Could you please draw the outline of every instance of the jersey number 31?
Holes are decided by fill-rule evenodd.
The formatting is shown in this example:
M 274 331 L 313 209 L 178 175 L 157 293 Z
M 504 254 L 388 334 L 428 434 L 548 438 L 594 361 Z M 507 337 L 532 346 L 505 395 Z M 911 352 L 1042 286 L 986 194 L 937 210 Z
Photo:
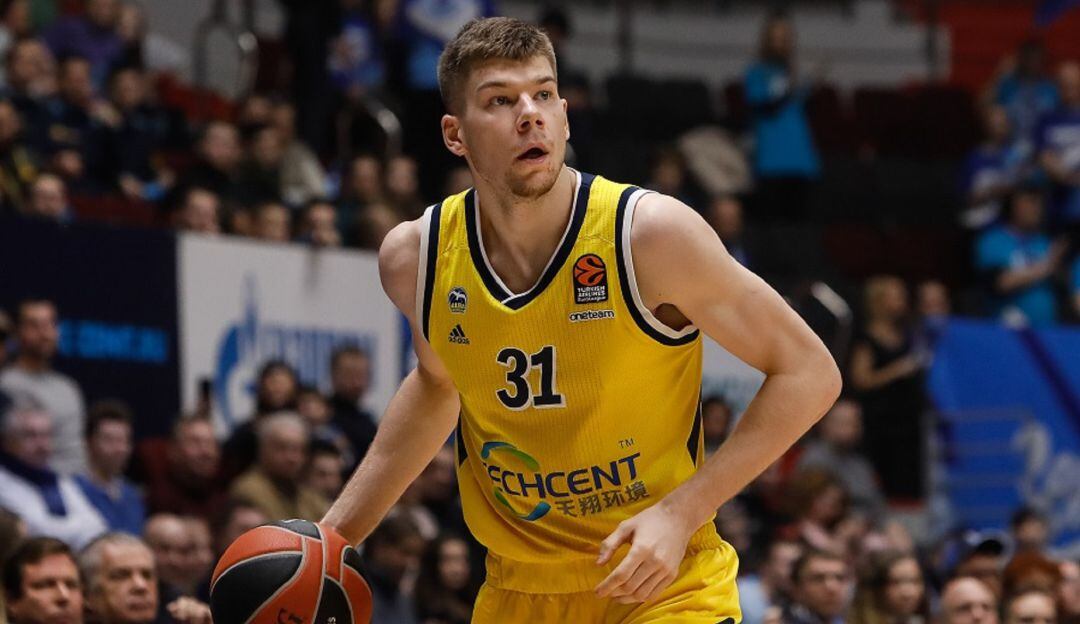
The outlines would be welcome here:
M 529 355 L 519 349 L 510 347 L 504 348 L 497 355 L 497 362 L 507 369 L 506 380 L 511 389 L 499 389 L 496 394 L 501 403 L 511 410 L 521 410 L 531 405 L 536 408 L 553 408 L 566 406 L 564 397 L 556 392 L 556 351 L 554 345 L 547 345 L 537 352 Z M 539 369 L 539 377 L 540 393 L 534 393 L 527 379 L 533 369 Z

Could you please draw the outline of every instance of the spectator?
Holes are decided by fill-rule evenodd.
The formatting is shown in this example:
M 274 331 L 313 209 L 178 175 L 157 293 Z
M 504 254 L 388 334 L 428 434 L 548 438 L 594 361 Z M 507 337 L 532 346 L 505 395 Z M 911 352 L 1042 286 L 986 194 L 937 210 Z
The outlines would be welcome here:
M 997 624 L 997 600 L 992 592 L 978 579 L 964 576 L 960 576 L 948 581 L 942 589 L 941 600 L 941 624 Z
M 927 624 L 930 620 L 925 581 L 917 559 L 911 554 L 895 551 L 881 551 L 872 556 L 865 573 L 861 579 L 856 594 L 850 624 Z
M 186 577 L 190 579 L 194 579 L 193 590 L 190 595 L 204 600 L 209 598 L 209 584 L 214 566 L 217 560 L 214 550 L 213 536 L 211 532 L 210 524 L 206 519 L 195 517 L 184 517 L 183 521 L 192 544 L 184 566 Z
M 447 533 L 441 535 L 427 545 L 421 558 L 415 592 L 416 613 L 422 622 L 444 624 L 468 624 L 471 619 L 472 607 L 478 591 L 472 585 L 468 543 L 459 536 Z
M 750 259 L 747 252 L 744 237 L 744 224 L 742 203 L 734 195 L 726 195 L 714 198 L 709 205 L 706 217 L 724 244 L 731 256 L 744 266 L 749 267 Z
M 26 524 L 30 535 L 45 535 L 55 537 L 77 548 L 106 530 L 106 524 L 70 476 L 59 475 L 48 467 L 48 460 L 53 451 L 52 443 L 53 433 L 49 415 L 40 409 L 13 406 L 0 415 L 0 506 L 15 511 Z
M 183 595 L 191 595 L 201 578 L 188 578 L 186 565 L 194 546 L 193 542 L 181 517 L 171 514 L 163 513 L 154 515 L 147 519 L 145 530 L 145 542 L 153 554 L 159 595 L 163 601 L 168 602 Z
M 247 157 L 240 167 L 238 181 L 240 195 L 239 199 L 242 204 L 249 205 L 282 201 L 282 181 L 281 172 L 284 153 L 284 146 L 278 130 L 273 125 L 264 125 L 248 129 L 245 133 L 247 137 Z
M 1067 243 L 1063 240 L 1052 241 L 1042 228 L 1043 212 L 1043 198 L 1036 189 L 1026 188 L 1017 191 L 1010 201 L 1007 223 L 984 232 L 977 240 L 975 254 L 976 268 L 982 273 L 992 295 L 992 310 L 994 315 L 1011 325 L 1047 326 L 1057 321 L 1056 302 L 1051 278 L 1061 265 L 1067 252 Z
M 204 188 L 193 186 L 184 190 L 180 196 L 180 205 L 174 214 L 173 219 L 176 228 L 183 231 L 196 232 L 204 234 L 215 235 L 221 233 L 220 216 L 220 198 L 211 190 Z
M 307 465 L 305 482 L 308 488 L 320 494 L 328 501 L 334 501 L 340 493 L 344 483 L 345 467 L 341 451 L 333 445 L 323 442 L 311 444 L 310 458 Z
M 1025 165 L 1030 161 L 1013 139 L 1006 110 L 1000 106 L 992 105 L 983 110 L 985 141 L 969 153 L 962 168 L 960 188 L 966 207 L 961 216 L 961 224 L 972 230 L 981 230 L 995 223 L 1000 217 L 1004 201 L 1011 195 L 1026 173 Z
M 289 364 L 281 360 L 271 360 L 260 368 L 256 385 L 256 404 L 255 411 L 251 418 L 234 429 L 224 447 L 224 453 L 228 461 L 228 474 L 234 476 L 247 470 L 255 460 L 257 447 L 256 428 L 263 417 L 277 412 L 295 410 L 297 406 L 298 381 L 296 373 Z
M 328 191 L 328 182 L 322 165 L 313 151 L 296 136 L 295 107 L 289 102 L 279 102 L 274 105 L 272 113 L 272 123 L 284 147 L 280 170 L 281 196 L 285 202 L 293 206 L 299 206 L 322 197 Z
M 175 180 L 175 174 L 170 170 L 157 166 L 154 161 L 160 150 L 167 146 L 173 132 L 170 116 L 163 110 L 150 104 L 147 97 L 147 79 L 142 70 L 133 66 L 115 68 L 109 80 L 110 109 L 108 123 L 109 153 L 115 161 L 116 169 L 113 173 L 120 188 L 128 197 L 148 201 L 162 200 Z
M 77 476 L 76 480 L 86 497 L 98 511 L 110 530 L 141 535 L 145 516 L 145 509 L 140 492 L 123 476 L 132 454 L 132 416 L 130 408 L 124 403 L 117 401 L 102 401 L 91 406 L 86 424 L 86 439 L 89 469 L 84 475 Z
M 370 154 L 361 154 L 351 159 L 343 175 L 342 187 L 337 206 L 339 227 L 345 234 L 346 243 L 353 246 L 360 244 L 361 234 L 358 230 L 362 225 L 369 206 L 383 201 L 385 193 L 383 182 L 383 169 L 381 161 L 375 156 Z
M 147 507 L 150 513 L 168 512 L 183 515 L 191 515 L 208 519 L 218 512 L 226 496 L 223 484 L 219 476 L 221 452 L 211 421 L 207 417 L 187 416 L 179 419 L 174 425 L 163 463 L 148 470 L 146 477 Z
M 249 131 L 270 125 L 273 120 L 274 104 L 267 94 L 255 92 L 248 95 L 241 100 L 237 106 L 236 123 L 242 131 Z
M 47 537 L 35 537 L 27 540 L 17 546 L 3 564 L 3 595 L 12 624 L 83 624 L 83 590 L 75 560 L 69 547 L 61 541 Z
M 0 57 L 6 55 L 15 41 L 31 36 L 33 27 L 30 20 L 29 7 L 29 0 L 9 0 L 0 5 Z M 4 74 L 0 71 L 0 87 L 6 86 Z
M 745 94 L 753 116 L 753 129 L 755 140 L 754 171 L 757 179 L 756 210 L 759 218 L 800 218 L 804 216 L 810 185 L 819 175 L 820 166 L 805 114 L 807 89 L 797 83 L 794 53 L 794 32 L 790 19 L 777 13 L 766 21 L 761 37 L 760 59 L 747 72 L 745 78 Z
M 403 221 L 400 215 L 390 204 L 374 203 L 365 207 L 359 216 L 354 232 L 353 244 L 363 249 L 378 250 L 387 234 L 397 225 Z
M 1039 162 L 1053 183 L 1050 215 L 1050 222 L 1057 227 L 1069 228 L 1076 235 L 1080 235 L 1080 153 L 1080 64 L 1072 61 L 1061 65 L 1058 77 L 1061 101 L 1059 108 L 1041 118 L 1035 133 L 1035 148 Z
M 154 74 L 164 73 L 178 75 L 182 74 L 184 70 L 190 67 L 190 56 L 183 46 L 158 33 L 149 30 L 144 11 L 137 2 L 124 2 L 120 9 L 116 31 L 123 43 L 123 64 L 141 67 Z
M 36 156 L 21 139 L 23 124 L 13 104 L 7 100 L 0 100 L 0 213 L 12 210 L 20 213 L 28 208 L 29 201 L 27 195 L 38 171 Z
M 271 520 L 256 506 L 249 502 L 241 499 L 229 499 L 218 512 L 212 525 L 212 533 L 214 537 L 214 553 L 218 558 L 234 540 L 247 531 L 267 523 Z
M 341 236 L 336 227 L 337 214 L 333 204 L 324 200 L 312 200 L 305 207 L 302 214 L 300 227 L 298 234 L 300 239 L 317 247 L 341 247 Z
M 252 234 L 254 238 L 266 241 L 281 243 L 289 242 L 291 238 L 291 216 L 288 209 L 282 204 L 275 202 L 269 202 L 258 205 L 255 209 Z
M 85 57 L 71 56 L 63 59 L 60 64 L 59 97 L 48 102 L 48 138 L 46 153 L 53 169 L 72 185 L 94 190 L 111 187 L 112 181 L 108 167 L 108 137 L 102 103 L 97 100 L 89 62 Z
M 880 478 L 885 495 L 891 498 L 918 499 L 922 496 L 923 464 L 921 420 L 924 407 L 923 376 L 928 354 L 916 349 L 915 337 L 908 325 L 908 294 L 902 280 L 891 276 L 878 276 L 867 281 L 864 292 L 866 316 L 863 328 L 852 349 L 849 375 L 851 385 L 858 394 L 863 407 L 866 452 Z
M 343 346 L 334 351 L 331 357 L 331 367 L 333 423 L 346 435 L 356 454 L 357 464 L 362 460 L 374 438 L 377 428 L 372 414 L 362 407 L 364 397 L 370 385 L 370 362 L 366 353 L 356 346 Z
M 459 166 L 450 170 L 447 174 L 443 192 L 442 195 L 447 197 L 461 193 L 473 187 L 474 183 L 471 171 L 467 166 Z
M 1013 139 L 1023 157 L 1028 159 L 1032 154 L 1032 140 L 1040 117 L 1056 109 L 1059 99 L 1054 83 L 1045 76 L 1043 47 L 1038 41 L 1028 40 L 1022 44 L 1015 59 L 1006 59 L 1000 78 L 992 88 L 992 102 L 1006 109 L 1013 132 Z
M 397 156 L 390 159 L 386 167 L 386 179 L 385 184 L 386 198 L 397 214 L 406 219 L 414 219 L 419 217 L 427 206 L 420 194 L 420 184 L 418 174 L 418 166 L 416 160 L 408 156 Z
M 239 136 L 235 127 L 227 122 L 216 121 L 210 123 L 203 129 L 196 146 L 197 162 L 181 176 L 176 185 L 178 192 L 193 186 L 209 189 L 225 202 L 234 202 L 238 200 L 239 192 L 237 181 L 238 169 L 242 156 Z
M 940 327 L 951 313 L 952 309 L 948 288 L 940 281 L 931 279 L 921 282 L 917 289 L 917 307 L 918 315 L 924 324 Z
M 1002 573 L 1007 559 L 1006 555 L 1007 545 L 1002 539 L 992 534 L 969 531 L 961 535 L 957 541 L 958 553 L 952 576 L 967 576 L 977 579 L 994 594 L 995 599 L 999 599 L 1003 594 L 1003 584 Z
M 667 146 L 658 149 L 653 155 L 650 170 L 650 177 L 646 187 L 654 191 L 674 197 L 691 206 L 696 204 L 687 194 L 687 168 L 685 160 L 680 152 L 675 147 Z
M 313 443 L 321 443 L 331 445 L 340 451 L 345 472 L 349 472 L 350 468 L 356 465 L 355 452 L 350 442 L 341 429 L 332 422 L 332 413 L 329 401 L 315 387 L 305 386 L 299 390 L 297 402 L 297 411 L 307 421 L 312 433 Z
M 52 368 L 52 361 L 57 352 L 59 341 L 59 329 L 55 304 L 46 299 L 28 299 L 19 303 L 16 309 L 17 354 L 14 362 L 0 373 L 0 389 L 12 396 L 24 395 L 29 397 L 51 416 L 54 435 L 53 446 L 55 453 L 48 459 L 52 469 L 63 474 L 77 474 L 85 471 L 86 465 L 83 435 L 85 428 L 85 412 L 82 394 L 74 380 Z
M 1028 590 L 1012 596 L 1006 601 L 1004 609 L 1004 618 L 1005 624 L 1057 624 L 1057 609 L 1054 599 L 1050 594 L 1037 590 Z
M 1075 624 L 1080 621 L 1080 565 L 1075 561 L 1068 560 L 1060 563 L 1060 573 L 1061 581 L 1056 591 L 1059 607 L 1059 613 L 1061 624 Z
M 850 597 L 852 581 L 847 562 L 840 556 L 821 551 L 808 550 L 793 564 L 793 601 L 784 612 L 781 621 L 785 624 L 843 624 Z
M 709 396 L 703 401 L 701 406 L 703 435 L 706 454 L 709 455 L 719 447 L 726 439 L 734 424 L 734 417 L 732 409 L 721 396 Z
M 377 28 L 378 21 L 371 3 L 360 0 L 341 0 L 343 12 L 340 33 L 331 43 L 328 65 L 330 77 L 335 89 L 349 101 L 358 102 L 366 96 L 379 95 L 385 76 L 385 70 L 381 49 L 380 35 Z
M 1013 515 L 1010 522 L 1010 526 L 1014 545 L 1017 552 L 1029 551 L 1039 553 L 1045 552 L 1049 538 L 1049 524 L 1046 516 L 1033 508 L 1025 506 L 1017 510 Z
M 27 209 L 27 214 L 37 217 L 47 219 L 61 223 L 69 221 L 72 215 L 68 202 L 65 182 L 61 177 L 50 173 L 41 173 L 32 185 L 30 199 Z
M 124 44 L 117 32 L 120 4 L 120 0 L 87 0 L 85 16 L 79 14 L 60 17 L 44 34 L 44 39 L 57 58 L 76 56 L 86 58 L 92 67 L 94 82 L 99 85 L 103 85 L 108 71 L 124 55 Z
M 7 87 L 5 94 L 17 111 L 22 122 L 23 137 L 33 151 L 42 153 L 47 146 L 48 111 L 45 104 L 57 91 L 57 81 L 55 61 L 48 49 L 39 39 L 24 39 L 14 43 L 6 55 L 5 68 Z
M 463 534 L 467 531 L 464 523 L 460 500 L 458 493 L 456 470 L 457 463 L 454 448 L 448 445 L 440 448 L 430 463 L 424 468 L 419 478 L 421 482 L 420 499 L 424 506 L 428 508 L 444 529 L 455 530 Z
M 738 581 L 740 601 L 744 624 L 761 624 L 777 617 L 787 606 L 791 600 L 793 587 L 792 578 L 793 566 L 802 553 L 802 548 L 796 541 L 777 539 L 769 542 L 765 560 L 757 574 L 750 574 L 740 577 Z
M 231 490 L 233 496 L 249 500 L 256 505 L 271 519 L 286 519 L 295 518 L 319 521 L 330 506 L 328 500 L 302 483 L 303 471 L 306 463 L 310 437 L 307 425 L 299 415 L 291 412 L 282 412 L 262 418 L 257 425 L 258 451 L 256 464 L 235 481 Z
M 391 514 L 386 517 L 366 539 L 363 554 L 367 579 L 371 587 L 373 599 L 372 622 L 391 624 L 415 624 L 419 622 L 413 603 L 403 589 L 404 579 L 417 570 L 424 543 L 415 525 L 405 516 Z
M 1004 568 L 1001 574 L 1002 596 L 1013 596 L 1031 590 L 1035 590 L 1051 594 L 1055 594 L 1062 580 L 1060 565 L 1037 551 L 1028 550 L 1019 552 L 1013 557 Z
M 813 469 L 797 473 L 788 484 L 788 502 L 796 516 L 793 528 L 801 540 L 816 550 L 822 550 L 842 556 L 848 555 L 857 520 L 849 516 L 849 500 L 841 482 L 828 471 Z
M 885 512 L 885 500 L 878 483 L 878 479 L 870 462 L 859 450 L 863 432 L 862 407 L 852 399 L 840 399 L 816 426 L 817 436 L 808 443 L 799 459 L 798 468 L 802 470 L 816 468 L 828 471 L 842 483 L 851 502 L 852 508 L 871 518 L 881 520 Z

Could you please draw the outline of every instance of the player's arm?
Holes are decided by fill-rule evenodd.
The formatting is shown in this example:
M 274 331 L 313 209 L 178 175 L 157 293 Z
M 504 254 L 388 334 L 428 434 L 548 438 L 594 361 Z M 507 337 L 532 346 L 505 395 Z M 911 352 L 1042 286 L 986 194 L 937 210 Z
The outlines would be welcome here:
M 635 211 L 631 233 L 631 249 L 642 302 L 653 311 L 666 303 L 737 357 L 766 374 L 766 380 L 726 442 L 690 478 L 655 505 L 623 523 L 601 546 L 600 562 L 608 561 L 614 548 L 624 542 L 632 545 L 627 555 L 597 590 L 601 595 L 614 596 L 623 602 L 644 601 L 668 585 L 674 578 L 692 533 L 712 518 L 717 508 L 733 497 L 778 458 L 830 408 L 840 392 L 841 380 L 837 365 L 823 343 L 775 290 L 732 258 L 708 224 L 680 201 L 651 193 L 642 198 Z
M 407 487 L 431 460 L 456 426 L 460 406 L 458 393 L 447 371 L 418 328 L 415 303 L 420 239 L 420 223 L 416 221 L 398 225 L 386 237 L 379 253 L 380 273 L 384 289 L 393 302 L 409 320 L 418 361 L 417 367 L 406 377 L 388 406 L 370 449 L 323 520 L 354 544 L 365 539 L 385 515 Z

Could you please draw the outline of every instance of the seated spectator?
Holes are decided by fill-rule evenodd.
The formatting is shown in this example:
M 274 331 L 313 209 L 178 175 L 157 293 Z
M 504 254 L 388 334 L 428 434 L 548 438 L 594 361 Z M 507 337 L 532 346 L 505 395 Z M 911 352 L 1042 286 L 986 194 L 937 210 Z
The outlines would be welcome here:
M 356 454 L 350 442 L 341 429 L 332 422 L 332 413 L 329 400 L 315 388 L 310 386 L 300 387 L 297 400 L 297 411 L 307 422 L 312 432 L 313 443 L 322 443 L 331 445 L 337 449 L 341 455 L 344 469 L 343 474 L 347 475 L 356 464 Z
M 338 219 L 343 231 L 352 233 L 359 217 L 367 206 L 384 200 L 383 169 L 381 161 L 373 154 L 362 154 L 351 158 L 343 175 L 338 206 Z
M 295 410 L 297 406 L 298 380 L 295 370 L 287 363 L 281 360 L 270 360 L 260 368 L 256 382 L 255 411 L 252 417 L 234 429 L 224 446 L 224 454 L 227 459 L 227 471 L 230 476 L 235 476 L 247 470 L 255 460 L 257 447 L 256 428 L 263 417 L 278 412 Z
M 1057 624 L 1058 618 L 1057 606 L 1051 594 L 1038 590 L 1027 590 L 1010 596 L 1005 602 L 1004 611 L 1004 624 Z
M 1064 240 L 1052 241 L 1043 228 L 1043 202 L 1041 194 L 1034 188 L 1019 189 L 1010 202 L 1006 223 L 990 229 L 980 236 L 976 244 L 975 257 L 976 268 L 983 274 L 990 290 L 993 314 L 1010 325 L 1039 327 L 1053 324 L 1057 319 L 1057 305 L 1051 279 L 1062 263 L 1067 252 L 1067 244 Z
M 167 512 L 181 515 L 190 515 L 208 519 L 218 512 L 226 497 L 220 474 L 221 449 L 215 435 L 213 425 L 207 417 L 187 416 L 179 419 L 174 425 L 163 462 L 153 465 L 147 464 L 145 477 L 147 509 L 151 513 Z
M 792 528 L 799 539 L 814 549 L 830 552 L 842 556 L 848 555 L 858 519 L 848 516 L 849 504 L 847 494 L 841 482 L 828 471 L 812 469 L 795 474 L 787 485 L 788 502 L 795 515 L 795 522 Z
M 324 442 L 313 442 L 311 446 L 310 455 L 306 471 L 305 484 L 312 490 L 320 494 L 328 501 L 336 500 L 342 489 L 344 482 L 345 467 L 341 451 L 334 446 Z
M 214 538 L 214 553 L 216 557 L 220 557 L 231 543 L 245 532 L 271 521 L 258 507 L 247 501 L 240 499 L 229 499 L 218 512 L 211 525 Z
M 973 577 L 960 576 L 954 578 L 946 583 L 941 592 L 941 624 L 998 624 L 997 601 L 994 595 L 984 583 Z
M 478 589 L 472 583 L 469 548 L 468 543 L 459 536 L 447 532 L 428 543 L 421 558 L 415 591 L 416 614 L 422 622 L 434 621 L 443 624 L 469 624 Z
M 1059 108 L 1041 118 L 1035 133 L 1035 148 L 1039 162 L 1053 184 L 1049 215 L 1049 222 L 1056 227 L 1077 230 L 1080 226 L 1080 139 L 1080 64 L 1072 61 L 1062 65 L 1059 71 L 1058 81 L 1061 99 Z
M 808 442 L 799 458 L 798 469 L 802 470 L 814 468 L 826 470 L 840 480 L 848 494 L 853 508 L 869 518 L 881 519 L 886 510 L 884 497 L 880 489 L 877 476 L 868 459 L 859 450 L 862 439 L 863 425 L 861 405 L 850 399 L 842 399 L 833 406 L 816 427 L 817 436 Z
M 291 241 L 291 216 L 288 208 L 278 202 L 267 202 L 257 206 L 254 211 L 251 235 L 257 239 L 272 242 L 282 243 Z
M 688 173 L 685 160 L 680 152 L 676 148 L 669 146 L 665 146 L 656 150 L 651 159 L 649 180 L 644 187 L 654 191 L 671 196 L 689 205 L 696 204 L 690 198 L 687 191 L 687 181 Z
M 12 624 L 83 624 L 83 589 L 75 559 L 70 548 L 61 541 L 48 537 L 35 537 L 20 543 L 3 562 L 3 598 Z
M 223 202 L 232 203 L 239 200 L 239 190 L 237 181 L 238 169 L 243 155 L 237 130 L 231 123 L 215 121 L 207 124 L 203 129 L 196 144 L 196 163 L 179 177 L 174 192 L 181 192 L 193 186 L 204 188 L 214 192 Z
M 925 580 L 917 559 L 914 555 L 897 551 L 881 551 L 873 555 L 859 581 L 849 622 L 853 624 L 877 624 L 886 622 L 896 624 L 927 624 L 930 620 Z
M 705 216 L 716 232 L 732 257 L 744 266 L 749 267 L 750 259 L 747 252 L 744 237 L 744 230 L 743 207 L 738 198 L 732 195 L 727 195 L 714 198 L 710 203 Z
M 204 519 L 184 518 L 171 514 L 156 514 L 148 519 L 145 528 L 145 540 L 154 555 L 159 591 L 162 601 L 168 603 L 182 596 L 195 596 L 202 582 L 209 576 L 208 564 L 213 560 L 208 526 Z
M 389 624 L 415 624 L 419 622 L 413 602 L 405 592 L 405 579 L 418 569 L 421 554 L 424 548 L 424 542 L 412 521 L 402 515 L 390 513 L 367 538 L 362 555 L 366 572 L 365 578 L 371 587 L 373 600 L 372 622 L 385 622 Z
M 843 624 L 848 609 L 852 586 L 851 574 L 846 561 L 840 556 L 822 551 L 808 550 L 795 563 L 792 570 L 793 590 L 793 600 L 784 611 L 781 621 L 785 624 Z
M 175 181 L 175 173 L 154 163 L 158 152 L 167 146 L 171 137 L 173 120 L 166 111 L 150 104 L 147 92 L 148 88 L 147 79 L 142 70 L 134 66 L 122 66 L 112 71 L 109 81 L 109 98 L 111 106 L 108 135 L 110 156 L 115 160 L 115 170 L 111 172 L 120 188 L 128 197 L 148 201 L 160 201 Z
M 336 227 L 337 214 L 333 204 L 324 200 L 312 200 L 303 209 L 298 233 L 298 237 L 301 241 L 308 242 L 316 247 L 340 247 L 342 242 L 341 236 Z
M 57 58 L 76 56 L 86 58 L 92 66 L 95 84 L 103 85 L 108 71 L 123 55 L 124 45 L 116 30 L 120 6 L 119 0 L 87 0 L 85 14 L 74 14 L 58 18 L 42 36 Z
M 396 213 L 404 219 L 414 219 L 420 217 L 427 205 L 420 194 L 420 182 L 418 174 L 418 165 L 415 159 L 403 155 L 389 159 L 386 168 L 385 179 L 386 200 Z
M 1013 515 L 1010 522 L 1010 527 L 1016 552 L 1022 552 L 1029 551 L 1039 553 L 1045 552 L 1049 539 L 1049 523 L 1047 517 L 1042 513 L 1033 508 L 1025 506 L 1017 510 Z
M 1008 548 L 1004 540 L 994 534 L 974 531 L 967 531 L 959 536 L 954 545 L 956 551 L 951 576 L 965 576 L 977 579 L 994 594 L 995 601 L 1003 595 L 1003 580 L 1002 575 L 1007 559 L 1006 555 Z
M 123 476 L 132 454 L 132 413 L 127 405 L 118 401 L 102 401 L 92 406 L 87 419 L 86 436 L 89 470 L 85 474 L 77 476 L 76 480 L 83 492 L 105 520 L 109 530 L 126 532 L 135 535 L 141 535 L 145 516 L 145 509 L 140 492 Z
M 965 201 L 965 209 L 961 216 L 961 224 L 972 230 L 980 230 L 993 224 L 1000 218 L 1004 202 L 1011 195 L 1026 173 L 1028 158 L 1014 141 L 1006 111 L 1000 106 L 987 106 L 983 112 L 985 141 L 969 153 L 962 167 L 960 189 Z
M 212 191 L 201 187 L 191 186 L 180 194 L 180 204 L 173 214 L 173 223 L 178 230 L 213 235 L 221 233 L 220 198 Z
M 0 5 L 0 57 L 5 56 L 15 41 L 33 36 L 33 25 L 30 18 L 29 0 L 10 0 Z M 0 87 L 5 86 L 4 74 L 0 70 Z
M 0 416 L 0 505 L 17 513 L 26 524 L 30 534 L 52 536 L 78 548 L 106 530 L 106 523 L 87 499 L 72 477 L 57 474 L 49 468 L 48 461 L 53 451 L 53 433 L 51 420 L 47 412 L 37 408 L 13 406 Z
M 1002 596 L 1012 596 L 1030 590 L 1035 590 L 1051 594 L 1056 593 L 1062 579 L 1060 565 L 1037 551 L 1028 550 L 1019 552 L 1013 557 L 1004 568 L 1001 574 Z
M 231 489 L 231 495 L 248 500 L 257 506 L 271 519 L 288 519 L 295 518 L 319 521 L 329 507 L 329 501 L 302 483 L 303 470 L 306 464 L 310 435 L 306 424 L 300 416 L 291 412 L 282 412 L 262 418 L 257 425 L 258 449 L 256 463 L 236 480 Z
M 1075 624 L 1080 621 L 1080 565 L 1075 561 L 1068 560 L 1061 563 L 1059 570 L 1062 578 L 1056 593 L 1059 606 L 1059 616 L 1062 624 Z
M 72 56 L 63 59 L 60 64 L 59 81 L 59 96 L 47 102 L 48 116 L 48 135 L 44 156 L 49 159 L 52 168 L 74 188 L 89 190 L 99 190 L 111 188 L 112 184 L 111 165 L 108 150 L 108 136 L 105 113 L 101 103 L 97 98 L 91 75 L 90 63 L 84 57 Z
M 711 455 L 726 439 L 734 425 L 734 417 L 731 407 L 722 396 L 711 396 L 704 399 L 701 406 L 703 436 L 706 455 Z
M 5 57 L 5 73 L 7 81 L 7 87 L 4 94 L 16 109 L 22 122 L 22 139 L 34 153 L 43 154 L 47 146 L 48 111 L 45 103 L 56 94 L 57 82 L 55 59 L 45 45 L 38 39 L 29 38 L 17 41 L 12 46 Z
M 264 203 L 274 203 L 282 201 L 282 183 L 281 174 L 284 151 L 283 142 L 278 130 L 273 125 L 261 125 L 246 130 L 247 155 L 238 170 L 239 201 L 245 205 L 254 205 Z
M 218 558 L 215 556 L 213 536 L 211 532 L 210 524 L 206 519 L 191 516 L 182 518 L 191 543 L 184 565 L 185 578 L 194 579 L 193 590 L 189 595 L 204 600 L 208 600 L 211 575 Z
M 72 215 L 68 200 L 65 182 L 61 177 L 50 173 L 41 173 L 33 183 L 26 213 L 32 216 L 63 223 L 72 220 Z
M 78 474 L 86 470 L 84 441 L 85 423 L 84 404 L 82 394 L 76 382 L 66 375 L 53 369 L 52 364 L 59 345 L 59 328 L 56 305 L 45 299 L 26 299 L 16 306 L 16 321 L 17 355 L 15 361 L 0 373 L 0 389 L 12 396 L 26 396 L 42 407 L 51 417 L 55 437 L 53 441 L 54 454 L 48 459 L 52 468 L 61 474 Z
M 387 234 L 396 226 L 402 222 L 402 217 L 391 205 L 383 203 L 375 203 L 365 206 L 358 215 L 352 238 L 353 245 L 363 249 L 378 250 Z
M 1052 80 L 1046 77 L 1044 66 L 1045 55 L 1043 47 L 1037 40 L 1028 40 L 1021 45 L 1015 58 L 1006 59 L 998 80 L 991 86 L 990 101 L 1004 108 L 1013 131 L 1013 140 L 1023 157 L 1030 158 L 1032 154 L 1033 138 L 1039 119 L 1056 108 L 1059 100 L 1057 90 Z
M 30 150 L 22 139 L 23 123 L 11 100 L 0 100 L 0 195 L 0 212 L 23 212 L 28 209 L 30 188 L 38 173 L 37 155 Z
M 767 621 L 778 619 L 780 614 L 791 601 L 793 588 L 792 575 L 793 566 L 802 554 L 802 547 L 798 542 L 782 539 L 777 539 L 769 542 L 767 554 L 758 572 L 740 576 L 738 580 L 739 596 L 743 619 L 743 624 L 762 624 Z
M 0 564 L 2 564 L 10 553 L 24 540 L 28 537 L 28 531 L 26 525 L 18 515 L 13 512 L 0 506 Z
M 295 107 L 290 102 L 279 102 L 273 105 L 272 124 L 284 146 L 280 169 L 281 197 L 288 205 L 299 206 L 324 196 L 328 190 L 328 182 L 322 165 L 315 153 L 296 136 Z

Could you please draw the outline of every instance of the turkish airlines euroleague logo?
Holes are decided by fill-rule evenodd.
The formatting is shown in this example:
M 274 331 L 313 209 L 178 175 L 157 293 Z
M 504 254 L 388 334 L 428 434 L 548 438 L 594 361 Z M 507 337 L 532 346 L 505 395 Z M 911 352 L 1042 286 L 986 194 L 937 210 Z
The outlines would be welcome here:
M 574 265 L 573 274 L 575 294 L 575 303 L 582 304 L 606 301 L 608 297 L 606 266 L 602 259 L 594 254 L 587 254 L 578 258 Z

